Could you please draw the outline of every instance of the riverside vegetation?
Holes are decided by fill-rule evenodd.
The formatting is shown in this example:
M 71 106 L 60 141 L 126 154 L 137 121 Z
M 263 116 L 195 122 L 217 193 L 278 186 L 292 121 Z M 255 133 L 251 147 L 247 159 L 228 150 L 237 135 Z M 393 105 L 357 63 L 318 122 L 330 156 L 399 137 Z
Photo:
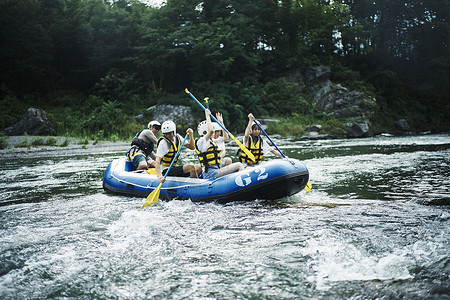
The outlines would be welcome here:
M 449 130 L 449 51 L 448 44 L 450 11 L 445 1 L 435 0 L 426 1 L 410 0 L 400 4 L 386 0 L 363 5 L 346 0 L 329 2 L 304 0 L 212 1 L 174 0 L 161 7 L 151 7 L 134 0 L 103 1 L 99 0 L 41 1 L 19 0 L 0 3 L 0 58 L 3 70 L 0 74 L 0 128 L 11 126 L 20 119 L 29 107 L 43 108 L 56 125 L 58 135 L 97 140 L 129 140 L 152 116 L 145 108 L 159 104 L 189 105 L 199 120 L 203 114 L 185 95 L 184 88 L 188 87 L 196 96 L 209 97 L 214 111 L 221 111 L 230 130 L 240 133 L 245 127 L 249 111 L 261 118 L 268 117 L 282 120 L 269 126 L 270 133 L 286 136 L 299 136 L 307 125 L 322 124 L 322 133 L 339 136 L 343 133 L 346 120 L 333 118 L 313 106 L 310 92 L 304 82 L 287 80 L 289 75 L 310 65 L 325 65 L 331 68 L 331 80 L 376 99 L 376 103 L 370 120 L 374 134 L 391 130 L 389 124 L 406 117 L 413 131 L 443 132 Z M 142 121 L 132 117 L 145 112 Z

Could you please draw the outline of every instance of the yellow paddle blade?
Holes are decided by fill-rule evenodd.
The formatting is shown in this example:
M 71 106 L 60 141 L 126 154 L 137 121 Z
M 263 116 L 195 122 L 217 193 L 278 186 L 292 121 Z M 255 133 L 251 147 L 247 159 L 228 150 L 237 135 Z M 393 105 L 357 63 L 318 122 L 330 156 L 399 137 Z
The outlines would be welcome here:
M 228 133 L 228 134 L 236 143 L 240 148 L 241 150 L 245 152 L 248 157 L 254 162 L 256 162 L 254 155 L 240 142 L 229 132 Z
M 150 193 L 146 199 L 145 203 L 142 205 L 141 209 L 146 208 L 144 207 L 156 205 L 159 199 L 160 192 L 162 184 L 161 182 L 156 189 Z
M 308 192 L 312 189 L 312 185 L 310 181 L 308 181 L 308 182 L 304 189 L 305 189 L 306 192 Z
M 145 173 L 152 175 L 157 175 L 156 170 L 155 168 L 151 168 L 144 171 L 147 172 Z

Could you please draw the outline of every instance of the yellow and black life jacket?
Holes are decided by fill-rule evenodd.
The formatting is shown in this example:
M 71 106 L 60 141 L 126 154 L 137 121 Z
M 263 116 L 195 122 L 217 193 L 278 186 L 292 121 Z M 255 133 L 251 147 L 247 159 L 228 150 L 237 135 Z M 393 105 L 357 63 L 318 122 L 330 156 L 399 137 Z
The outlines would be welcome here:
M 176 154 L 178 150 L 182 145 L 181 146 L 181 142 L 178 137 L 179 136 L 175 136 L 175 143 L 172 141 L 163 136 L 158 141 L 158 147 L 162 140 L 166 140 L 169 145 L 170 145 L 170 149 L 169 152 L 164 155 L 161 160 L 161 165 L 169 167 Z M 178 165 L 177 164 L 178 159 L 179 155 L 174 162 L 173 165 L 174 166 Z
M 154 148 L 154 144 L 152 142 L 148 143 L 146 142 L 142 139 L 138 138 L 140 134 L 143 130 L 142 130 L 136 134 L 131 143 L 131 146 L 140 148 L 138 149 L 144 151 L 147 156 L 150 156 Z
M 259 136 L 258 135 L 256 143 L 253 143 L 253 139 L 252 136 L 249 136 L 246 146 L 247 149 L 253 154 L 255 158 L 255 162 L 252 161 L 247 155 L 244 151 L 240 150 L 239 153 L 239 158 L 240 162 L 245 163 L 249 165 L 258 164 L 260 163 L 263 157 L 263 148 L 262 150 L 263 139 Z
M 199 139 L 196 139 L 195 144 L 195 148 L 197 155 L 198 155 L 201 166 L 205 167 L 206 171 L 210 165 L 211 166 L 215 165 L 220 168 L 221 161 L 220 156 L 220 151 L 217 146 L 212 140 L 213 139 L 209 139 L 210 145 L 206 152 L 200 152 L 200 151 L 197 144 Z

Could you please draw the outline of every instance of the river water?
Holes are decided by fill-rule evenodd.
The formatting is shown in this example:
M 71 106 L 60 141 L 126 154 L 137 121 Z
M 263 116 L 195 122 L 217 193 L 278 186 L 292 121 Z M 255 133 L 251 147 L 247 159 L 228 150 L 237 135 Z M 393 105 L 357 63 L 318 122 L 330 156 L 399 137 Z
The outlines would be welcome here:
M 110 161 L 124 154 L 122 149 L 89 152 L 62 150 L 43 152 L 38 155 L 13 155 L 14 151 L 4 151 L 0 157 L 0 299 L 311 299 L 450 299 L 450 209 L 450 135 L 429 135 L 405 137 L 377 137 L 364 139 L 307 141 L 274 140 L 287 156 L 303 160 L 308 167 L 313 188 L 309 193 L 303 191 L 293 196 L 273 201 L 257 201 L 224 205 L 183 201 L 159 202 L 158 206 L 140 210 L 144 199 L 108 194 L 101 189 L 103 172 Z M 186 150 L 181 153 L 184 161 L 194 161 L 194 153 Z M 229 144 L 230 153 L 238 149 Z

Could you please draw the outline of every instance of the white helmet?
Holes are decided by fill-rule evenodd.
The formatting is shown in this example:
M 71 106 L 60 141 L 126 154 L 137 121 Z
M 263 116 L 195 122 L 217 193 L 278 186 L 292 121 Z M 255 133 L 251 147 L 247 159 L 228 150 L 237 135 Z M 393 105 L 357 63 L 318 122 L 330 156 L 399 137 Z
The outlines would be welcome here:
M 173 131 L 175 135 L 176 133 L 176 126 L 174 122 L 170 120 L 168 121 L 163 122 L 162 127 L 162 132 L 163 134 L 172 132 Z
M 148 128 L 153 127 L 155 126 L 153 125 L 161 126 L 161 125 L 158 121 L 154 120 L 148 123 Z
M 220 123 L 215 122 L 211 123 L 213 124 L 214 131 L 221 131 L 222 129 L 220 125 L 218 124 Z
M 255 127 L 260 128 L 262 126 L 260 122 L 258 120 L 254 120 L 254 123 L 253 123 L 251 128 L 253 129 Z
M 198 125 L 197 129 L 200 136 L 202 136 L 207 133 L 208 129 L 207 122 L 206 120 L 203 121 L 198 124 Z

